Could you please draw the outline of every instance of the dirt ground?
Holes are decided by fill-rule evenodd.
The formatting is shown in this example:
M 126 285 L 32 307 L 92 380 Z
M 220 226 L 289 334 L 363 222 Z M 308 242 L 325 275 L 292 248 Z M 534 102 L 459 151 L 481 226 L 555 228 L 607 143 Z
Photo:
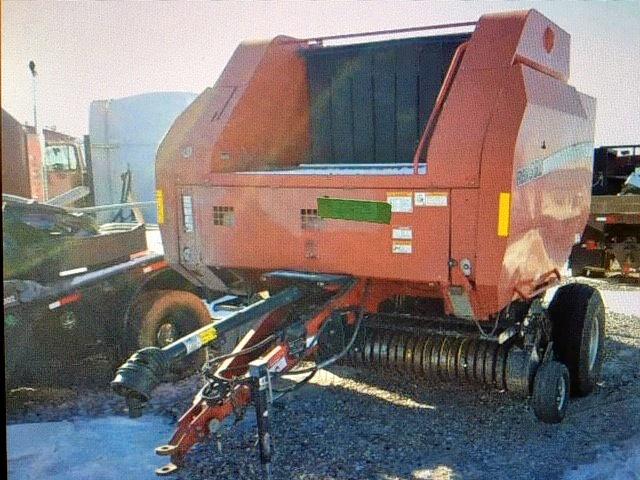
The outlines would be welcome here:
M 640 317 L 623 313 L 638 310 L 640 288 L 610 281 L 590 281 L 616 304 L 616 309 L 607 308 L 606 357 L 602 381 L 595 393 L 585 398 L 572 400 L 566 419 L 560 425 L 547 425 L 537 421 L 526 401 L 494 390 L 451 384 L 430 384 L 395 375 L 337 367 L 317 375 L 313 382 L 272 407 L 271 419 L 274 442 L 274 478 L 279 479 L 559 479 L 572 480 L 595 479 L 640 479 Z M 175 479 L 225 479 L 258 478 L 258 468 L 254 412 L 248 411 L 245 419 L 236 424 L 223 427 L 221 453 L 214 442 L 199 446 L 192 451 L 184 468 Z M 8 399 L 8 423 L 58 420 L 80 416 L 123 415 L 123 403 L 106 389 L 69 389 L 14 392 Z M 157 389 L 150 410 L 155 414 L 176 417 L 189 406 L 199 380 L 195 377 L 175 384 L 164 384 Z M 158 438 L 158 445 L 167 442 L 167 438 Z

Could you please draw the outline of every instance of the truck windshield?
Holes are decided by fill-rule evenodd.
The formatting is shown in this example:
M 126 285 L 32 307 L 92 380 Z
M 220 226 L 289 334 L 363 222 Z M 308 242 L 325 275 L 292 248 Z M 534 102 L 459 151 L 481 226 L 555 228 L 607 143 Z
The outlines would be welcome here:
M 77 170 L 77 155 L 75 145 L 65 144 L 62 145 L 53 145 L 45 147 L 45 163 L 48 169 L 53 170 Z

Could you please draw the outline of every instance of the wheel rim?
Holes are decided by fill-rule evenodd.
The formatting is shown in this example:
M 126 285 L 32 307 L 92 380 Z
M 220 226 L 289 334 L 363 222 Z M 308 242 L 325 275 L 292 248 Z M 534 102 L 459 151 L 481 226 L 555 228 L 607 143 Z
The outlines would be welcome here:
M 561 412 L 565 406 L 566 400 L 566 396 L 567 388 L 564 377 L 561 377 L 558 382 L 557 386 L 556 397 L 556 406 L 558 411 Z
M 599 342 L 599 321 L 598 317 L 593 317 L 592 325 L 590 334 L 589 349 L 588 359 L 589 371 L 592 371 L 595 365 L 598 352 Z
M 156 337 L 158 346 L 163 347 L 172 343 L 177 339 L 177 330 L 175 326 L 171 323 L 167 322 L 162 324 L 158 329 Z

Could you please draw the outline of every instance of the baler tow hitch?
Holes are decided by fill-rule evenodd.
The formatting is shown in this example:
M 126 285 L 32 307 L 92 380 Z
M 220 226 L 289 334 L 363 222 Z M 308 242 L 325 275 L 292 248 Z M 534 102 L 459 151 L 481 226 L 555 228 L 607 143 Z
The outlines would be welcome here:
M 110 383 L 115 392 L 126 398 L 130 416 L 138 416 L 151 394 L 171 365 L 189 355 L 215 342 L 220 335 L 242 326 L 254 323 L 255 327 L 251 329 L 230 353 L 208 359 L 203 368 L 205 384 L 196 396 L 191 407 L 178 421 L 177 429 L 168 444 L 157 448 L 155 453 L 172 457 L 170 463 L 156 470 L 157 475 L 166 475 L 176 472 L 184 462 L 185 455 L 196 444 L 204 441 L 213 433 L 217 433 L 223 420 L 233 414 L 238 419 L 242 417 L 246 408 L 253 404 L 256 412 L 260 458 L 264 478 L 271 479 L 271 436 L 269 430 L 269 404 L 309 380 L 317 370 L 326 367 L 345 355 L 352 346 L 360 328 L 369 281 L 348 276 L 313 274 L 283 271 L 276 271 L 265 275 L 265 279 L 293 284 L 276 293 L 235 312 L 224 319 L 201 328 L 163 348 L 149 347 L 136 352 L 117 370 L 115 379 Z M 318 355 L 316 364 L 312 367 L 291 371 L 299 362 L 319 352 L 318 341 L 329 325 L 340 321 L 343 328 L 351 331 L 350 341 L 344 343 L 341 349 Z M 281 390 L 274 389 L 273 380 L 287 372 L 309 374 L 300 382 Z

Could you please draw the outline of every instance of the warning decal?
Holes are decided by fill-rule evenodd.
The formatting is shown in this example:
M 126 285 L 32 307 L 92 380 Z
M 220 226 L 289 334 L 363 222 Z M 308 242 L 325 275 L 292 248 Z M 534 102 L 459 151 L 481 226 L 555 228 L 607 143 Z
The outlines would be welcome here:
M 447 192 L 415 192 L 415 205 L 423 207 L 446 207 L 448 203 L 448 196 Z
M 412 242 L 405 240 L 394 240 L 392 243 L 392 253 L 397 254 L 412 254 Z
M 387 195 L 387 201 L 391 206 L 391 213 L 411 213 L 413 210 L 413 196 L 411 192 L 388 192 Z
M 267 367 L 270 372 L 279 372 L 284 370 L 287 366 L 287 355 L 288 351 L 286 347 L 279 346 L 268 360 Z
M 412 238 L 412 228 L 410 227 L 394 227 L 392 233 L 392 239 L 397 240 L 411 240 Z
M 200 339 L 203 345 L 209 343 L 217 338 L 217 333 L 216 329 L 212 326 L 210 326 L 210 327 L 199 334 Z

